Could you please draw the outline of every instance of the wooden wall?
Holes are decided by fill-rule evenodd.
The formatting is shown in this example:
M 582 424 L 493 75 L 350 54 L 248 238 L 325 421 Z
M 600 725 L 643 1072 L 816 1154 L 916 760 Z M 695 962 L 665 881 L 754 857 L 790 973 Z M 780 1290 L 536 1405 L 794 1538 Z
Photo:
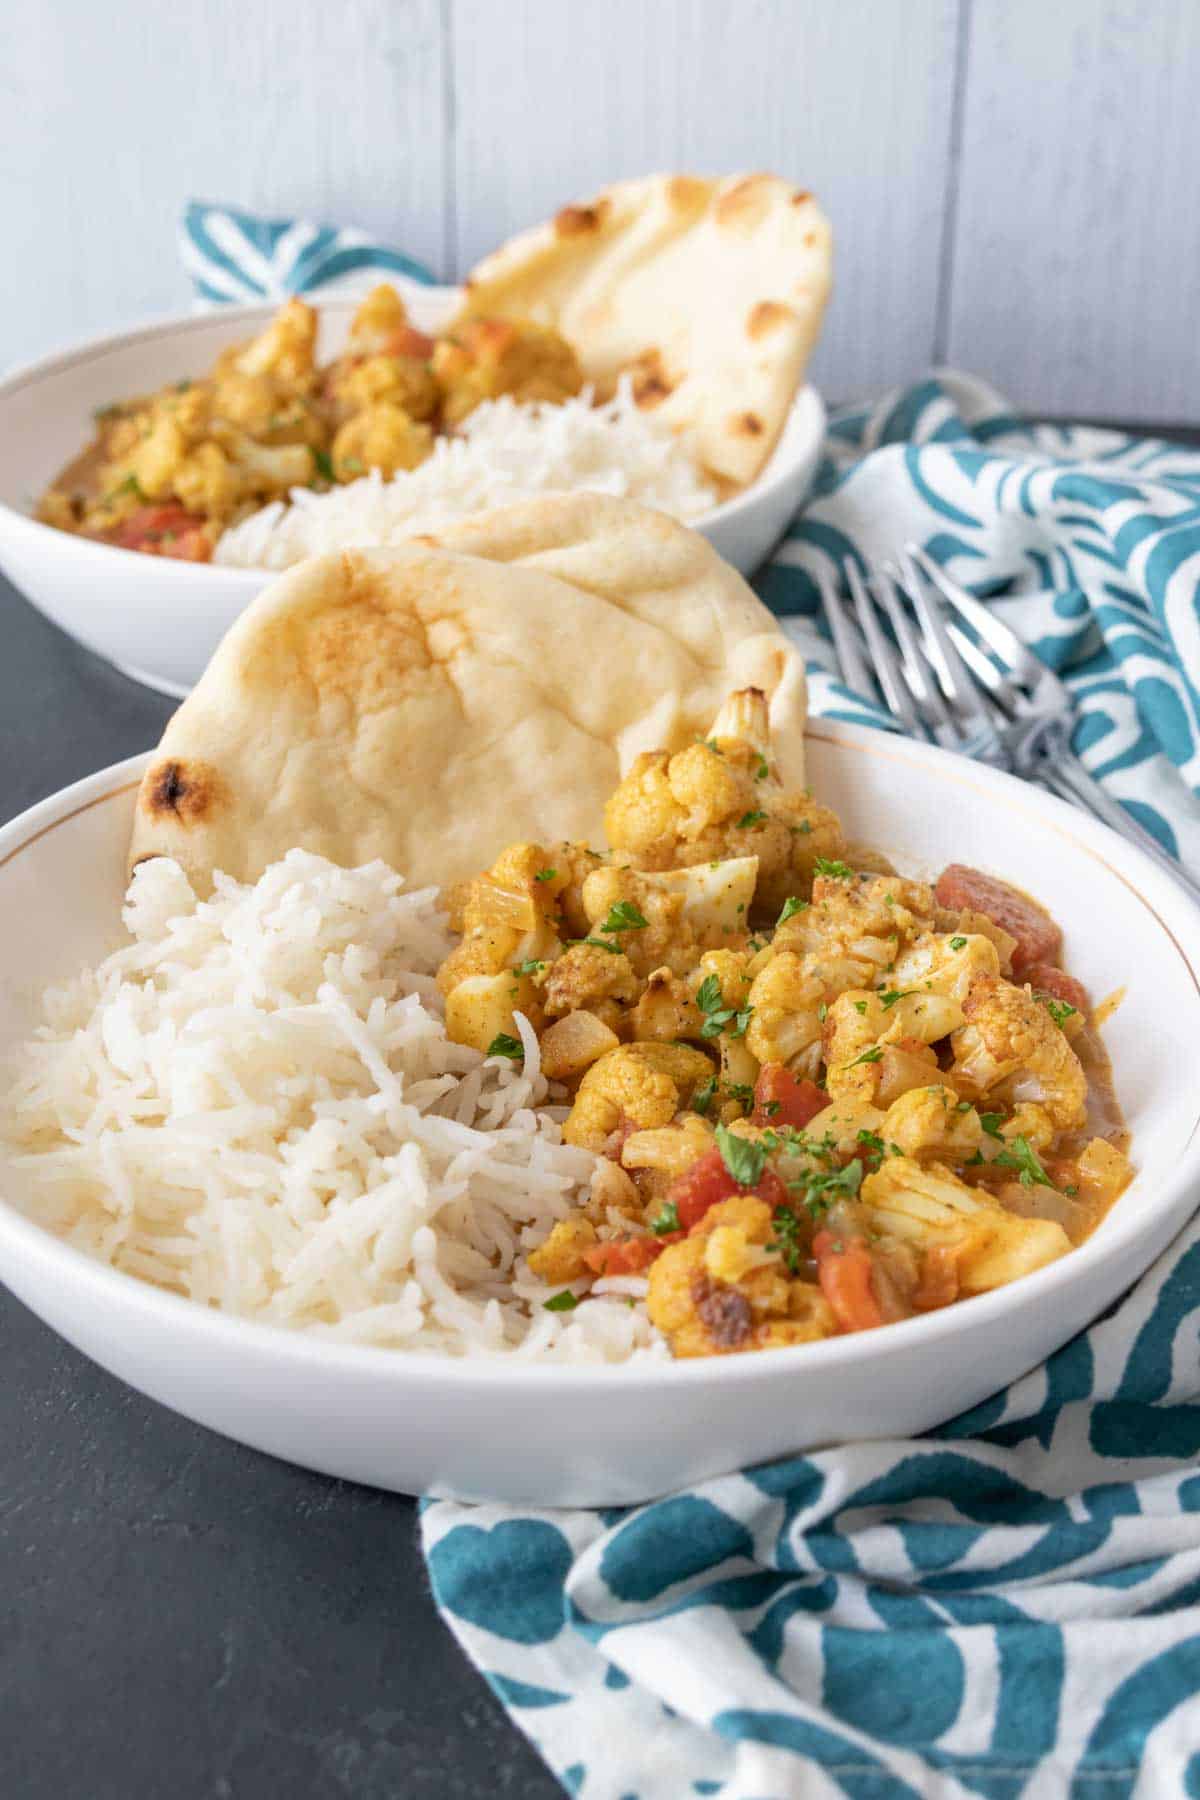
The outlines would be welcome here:
M 1049 412 L 1200 421 L 1200 0 L 341 0 L 217 0 L 150 8 L 129 0 L 3 0 L 5 154 L 0 160 L 0 363 L 11 363 L 70 338 L 187 304 L 172 237 L 179 205 L 188 195 L 360 224 L 399 243 L 449 279 L 504 235 L 617 176 L 665 166 L 711 171 L 769 166 L 815 189 L 835 222 L 838 284 L 815 375 L 833 398 L 862 395 L 946 361 L 984 373 L 1019 402 Z

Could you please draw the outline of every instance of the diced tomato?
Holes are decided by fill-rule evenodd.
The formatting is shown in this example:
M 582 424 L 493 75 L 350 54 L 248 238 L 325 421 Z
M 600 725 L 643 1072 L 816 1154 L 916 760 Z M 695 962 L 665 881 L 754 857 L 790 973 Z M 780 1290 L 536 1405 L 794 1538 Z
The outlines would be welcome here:
M 1012 960 L 1014 974 L 1022 981 L 1031 965 L 1056 963 L 1061 950 L 1061 931 L 1051 917 L 1033 901 L 1008 884 L 965 865 L 951 864 L 944 870 L 935 887 L 935 896 L 939 905 L 952 909 L 965 909 L 982 913 L 1017 941 Z
M 877 1327 L 885 1322 L 871 1284 L 872 1261 L 869 1251 L 862 1238 L 840 1238 L 827 1229 L 817 1233 L 813 1240 L 813 1253 L 816 1258 L 819 1284 L 843 1331 L 851 1332 Z
M 427 361 L 432 357 L 434 349 L 434 339 L 410 326 L 403 326 L 389 336 L 384 349 L 387 355 L 411 357 Z
M 711 1207 L 738 1193 L 752 1193 L 774 1208 L 788 1203 L 788 1191 L 773 1170 L 765 1167 L 757 1185 L 752 1189 L 742 1187 L 728 1171 L 719 1149 L 714 1146 L 673 1182 L 667 1194 L 667 1204 L 674 1204 L 681 1228 L 689 1233 L 700 1224 Z
M 802 1129 L 829 1104 L 829 1095 L 809 1078 L 797 1079 L 782 1063 L 768 1063 L 761 1069 L 754 1091 L 754 1109 L 751 1122 L 759 1126 L 785 1126 Z
M 954 1247 L 941 1245 L 929 1248 L 922 1258 L 919 1284 L 913 1296 L 913 1305 L 918 1310 L 931 1310 L 950 1304 L 958 1297 L 958 1252 Z
M 108 534 L 109 541 L 124 548 L 191 561 L 208 561 L 212 547 L 203 516 L 192 514 L 179 504 L 166 503 L 161 505 L 141 507 Z
M 1086 1014 L 1090 1011 L 1090 1002 L 1087 990 L 1082 983 L 1055 966 L 1047 964 L 1035 964 L 1025 970 L 1024 980 L 1030 984 L 1036 994 L 1046 994 L 1073 1007 L 1080 1012 Z
M 639 1274 L 654 1261 L 664 1247 L 665 1239 L 632 1236 L 604 1242 L 589 1247 L 583 1251 L 583 1259 L 599 1277 Z

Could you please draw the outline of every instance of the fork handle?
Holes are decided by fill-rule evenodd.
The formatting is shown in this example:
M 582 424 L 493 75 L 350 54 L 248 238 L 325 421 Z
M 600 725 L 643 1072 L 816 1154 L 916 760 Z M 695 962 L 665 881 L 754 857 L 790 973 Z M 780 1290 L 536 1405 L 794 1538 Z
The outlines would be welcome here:
M 1095 780 L 1072 751 L 1057 748 L 1043 757 L 1038 773 L 1042 782 L 1061 797 L 1085 807 L 1104 823 L 1144 852 L 1196 901 L 1200 902 L 1200 885 L 1182 864 L 1164 850 L 1159 841 Z

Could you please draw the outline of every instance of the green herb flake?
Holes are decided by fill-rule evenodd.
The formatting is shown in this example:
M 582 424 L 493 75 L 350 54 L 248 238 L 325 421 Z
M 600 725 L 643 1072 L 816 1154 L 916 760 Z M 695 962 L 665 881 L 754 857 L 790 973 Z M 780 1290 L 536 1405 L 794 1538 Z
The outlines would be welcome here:
M 755 827 L 765 822 L 768 816 L 766 812 L 761 810 L 753 810 L 745 813 L 737 822 L 738 828 L 750 828 Z
M 781 1101 L 773 1100 L 768 1102 L 763 1106 L 762 1111 L 769 1117 L 774 1117 L 781 1111 Z
M 866 1015 L 868 1002 L 865 999 L 852 1002 L 855 1011 L 861 1015 Z
M 729 1174 L 739 1186 L 751 1189 L 757 1186 L 762 1176 L 766 1160 L 766 1148 L 761 1144 L 733 1133 L 723 1125 L 718 1125 L 716 1132 L 716 1140 L 725 1166 Z
M 996 1164 L 1014 1169 L 1018 1174 L 1019 1181 L 1024 1186 L 1040 1185 L 1047 1186 L 1053 1185 L 1033 1148 L 1025 1136 L 1019 1135 L 1011 1139 L 1007 1147 L 995 1159 Z
M 779 1253 L 789 1273 L 796 1273 L 800 1267 L 801 1255 L 800 1222 L 794 1210 L 787 1206 L 777 1206 L 773 1213 L 774 1235 L 766 1242 L 765 1249 Z
M 785 901 L 776 924 L 777 929 L 790 919 L 790 918 L 809 908 L 809 902 L 801 899 L 796 896 L 789 896 Z
M 507 1058 L 514 1061 L 524 1059 L 524 1050 L 520 1041 L 509 1034 L 499 1032 L 488 1046 L 487 1055 Z
M 557 877 L 558 871 L 556 867 L 548 867 L 536 872 L 534 879 L 540 883 L 549 882 Z
M 1067 1019 L 1077 1014 L 1078 1009 L 1070 1003 L 1059 1000 L 1048 994 L 1039 994 L 1035 997 L 1046 1009 L 1055 1024 L 1062 1028 Z
M 544 960 L 527 960 L 513 967 L 513 973 L 519 976 L 534 976 L 539 973 L 547 966 Z
M 149 498 L 144 492 L 135 473 L 131 472 L 105 496 L 104 504 L 108 505 L 128 492 L 144 503 Z
M 949 946 L 952 951 L 960 951 L 966 947 L 968 941 L 966 936 L 957 935 L 950 938 L 949 942 Z
M 788 1190 L 802 1196 L 804 1205 L 814 1220 L 820 1218 L 837 1200 L 852 1198 L 858 1193 L 864 1174 L 863 1161 L 856 1157 L 844 1167 L 813 1171 L 787 1183 Z
M 681 1227 L 676 1202 L 667 1202 L 650 1223 L 650 1230 L 657 1236 L 664 1236 L 679 1231 Z
M 315 477 L 322 479 L 332 484 L 336 479 L 333 463 L 329 453 L 324 450 L 312 447 L 311 451 L 315 472 Z
M 888 1010 L 902 999 L 913 995 L 914 990 L 887 990 L 879 994 L 880 1003 L 884 1010 Z
M 850 880 L 854 879 L 854 873 L 847 864 L 843 861 L 821 857 L 816 857 L 814 865 L 815 874 L 839 880 Z
M 565 1289 L 543 1303 L 544 1310 L 555 1312 L 571 1312 L 580 1304 L 579 1297 L 569 1289 Z
M 601 938 L 589 937 L 581 940 L 575 941 L 580 944 L 601 949 L 611 954 L 618 955 L 623 954 L 620 945 Z
M 769 766 L 766 759 L 760 754 L 755 772 L 755 779 L 760 781 L 768 778 L 769 774 Z
M 864 1051 L 850 1062 L 844 1065 L 847 1069 L 860 1065 L 876 1063 L 883 1059 L 883 1048 L 877 1045 Z
M 638 930 L 647 928 L 649 923 L 635 903 L 623 900 L 614 903 L 610 908 L 607 917 L 597 930 L 610 934 L 625 930 Z
M 716 1077 L 712 1076 L 695 1091 L 691 1103 L 691 1109 L 702 1116 L 706 1116 L 709 1112 L 716 1093 L 717 1085 Z
M 826 1021 L 828 1013 L 828 1004 L 823 1001 L 818 1004 L 817 1013 L 818 1019 L 822 1024 Z
M 989 1112 L 980 1114 L 980 1123 L 985 1133 L 996 1139 L 1002 1139 L 1002 1133 L 1000 1128 L 1003 1122 L 1004 1115 L 998 1112 Z

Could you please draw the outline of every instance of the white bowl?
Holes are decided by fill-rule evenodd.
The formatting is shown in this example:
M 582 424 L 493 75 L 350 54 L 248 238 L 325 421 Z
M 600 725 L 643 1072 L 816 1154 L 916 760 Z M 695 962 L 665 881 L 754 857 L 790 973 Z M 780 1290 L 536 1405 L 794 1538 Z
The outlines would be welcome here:
M 221 350 L 258 332 L 277 308 L 260 304 L 171 319 L 91 341 L 16 371 L 0 382 L 0 566 L 33 603 L 63 629 L 140 681 L 180 698 L 199 677 L 228 626 L 274 573 L 176 562 L 85 540 L 40 524 L 29 515 L 36 498 L 93 433 L 92 412 L 109 402 L 207 372 Z M 811 486 L 821 452 L 826 412 L 816 391 L 807 387 L 798 394 L 768 466 L 752 487 L 692 522 L 735 567 L 748 574 L 764 560 Z M 416 325 L 433 331 L 451 314 L 459 291 L 398 281 Z M 355 302 L 332 299 L 320 302 L 323 356 L 335 355 L 344 341 Z
M 330 1343 L 209 1311 L 89 1260 L 0 1202 L 0 1277 L 42 1318 L 96 1361 L 160 1402 L 235 1439 L 305 1466 L 394 1490 L 565 1505 L 633 1503 L 693 1480 L 832 1442 L 919 1433 L 969 1407 L 1040 1362 L 1120 1295 L 1183 1226 L 1200 1197 L 1200 1107 L 1193 1062 L 1200 1031 L 1200 911 L 1147 859 L 1101 826 L 1034 789 L 926 746 L 821 721 L 809 736 L 814 789 L 841 812 L 852 835 L 887 849 L 904 870 L 932 874 L 951 859 L 981 865 L 1016 881 L 1047 903 L 1065 928 L 1067 961 L 1098 998 L 1128 986 L 1104 1033 L 1132 1136 L 1137 1178 L 1088 1242 L 1058 1263 L 1010 1287 L 904 1323 L 796 1349 L 680 1364 L 581 1367 L 459 1360 Z M 137 757 L 83 780 L 0 830 L 0 1057 L 29 1032 L 42 986 L 100 958 L 120 940 L 119 910 L 134 789 L 148 758 Z M 0 1159 L 0 1193 L 18 1194 L 18 1174 Z

